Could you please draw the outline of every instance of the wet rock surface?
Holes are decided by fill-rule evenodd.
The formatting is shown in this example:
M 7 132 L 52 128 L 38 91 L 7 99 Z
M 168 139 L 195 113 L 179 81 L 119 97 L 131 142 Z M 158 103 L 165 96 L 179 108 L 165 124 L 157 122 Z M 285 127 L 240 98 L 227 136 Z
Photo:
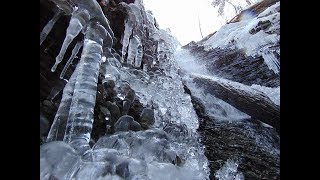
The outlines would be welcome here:
M 189 46 L 185 46 L 184 48 L 189 50 L 200 61 L 207 63 L 207 67 L 208 71 L 212 72 L 219 77 L 242 83 L 248 85 L 256 84 L 265 86 L 270 87 L 278 87 L 280 84 L 280 75 L 275 73 L 267 67 L 262 56 L 254 57 L 246 55 L 243 50 L 237 49 L 223 49 L 217 48 L 210 50 L 204 50 L 204 46 L 191 45 Z
M 199 118 L 200 125 L 198 130 L 201 135 L 201 141 L 206 146 L 205 150 L 205 154 L 208 159 L 211 172 L 210 173 L 210 179 L 217 179 L 215 173 L 221 168 L 228 159 L 236 159 L 239 163 L 238 170 L 243 173 L 245 179 L 280 179 L 280 139 L 278 133 L 273 129 L 264 127 L 255 120 L 249 119 L 245 121 L 235 122 L 220 122 L 209 117 L 205 112 L 205 108 L 199 99 L 191 95 L 193 105 Z M 186 86 L 186 92 L 190 92 Z M 256 145 L 260 143 L 262 145 Z

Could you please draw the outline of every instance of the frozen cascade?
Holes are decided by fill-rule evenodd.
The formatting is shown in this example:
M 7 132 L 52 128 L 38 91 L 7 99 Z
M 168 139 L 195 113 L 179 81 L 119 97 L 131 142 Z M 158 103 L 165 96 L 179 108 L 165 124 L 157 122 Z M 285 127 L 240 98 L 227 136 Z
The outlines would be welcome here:
M 89 148 L 90 135 L 92 128 L 94 108 L 96 99 L 96 90 L 98 79 L 98 75 L 102 57 L 102 51 L 103 41 L 106 36 L 107 32 L 104 27 L 97 23 L 94 22 L 89 25 L 84 42 L 83 50 L 79 64 L 79 71 L 76 82 L 68 119 L 64 141 L 70 143 L 75 143 L 82 153 Z
M 113 34 L 109 34 L 110 29 L 102 23 L 89 22 L 86 30 L 84 43 L 80 61 L 65 87 L 60 105 L 46 143 L 40 147 L 40 179 L 165 179 L 181 179 L 200 180 L 209 178 L 208 162 L 204 154 L 204 148 L 201 144 L 197 129 L 199 125 L 197 116 L 192 105 L 190 96 L 184 93 L 182 81 L 178 73 L 178 67 L 174 59 L 173 53 L 178 44 L 166 31 L 157 30 L 151 22 L 147 21 L 147 16 L 142 16 L 148 23 L 151 41 L 162 41 L 158 44 L 159 52 L 156 45 L 151 45 L 152 49 L 148 56 L 152 58 L 159 56 L 154 68 L 159 67 L 157 71 L 149 71 L 150 66 L 144 63 L 144 70 L 118 66 L 118 59 L 111 50 Z M 155 122 L 149 129 L 141 131 L 117 132 L 113 134 L 103 136 L 90 148 L 88 144 L 90 140 L 98 79 L 99 71 L 104 77 L 103 82 L 110 79 L 114 81 L 117 89 L 122 82 L 127 82 L 136 93 L 136 98 L 145 106 L 154 108 L 154 114 Z M 132 64 L 140 67 L 142 62 L 141 58 L 144 52 L 142 47 L 146 41 L 146 35 L 134 37 L 137 49 L 132 51 L 133 55 Z M 86 4 L 83 1 L 74 1 L 75 4 L 80 3 Z M 85 5 L 79 6 L 80 9 L 85 9 Z M 93 13 L 88 9 L 91 19 Z M 136 7 L 141 8 L 139 4 L 135 4 Z M 88 1 L 89 5 L 94 1 Z M 134 32 L 144 32 L 138 30 Z
M 74 58 L 75 58 L 78 53 L 80 49 L 83 45 L 83 41 L 79 41 L 75 46 L 72 51 L 72 53 L 66 64 L 63 69 L 60 75 L 60 79 L 63 79 L 64 75 L 65 74 L 67 70 L 70 65 L 70 63 L 71 65 Z
M 59 18 L 61 17 L 62 13 L 60 10 L 57 10 L 57 11 L 54 15 L 52 19 L 46 24 L 42 31 L 40 35 L 40 47 L 41 45 L 46 38 L 47 36 L 50 32 L 52 28 Z
M 65 125 L 66 127 L 68 117 L 74 89 L 75 84 L 77 75 L 79 70 L 79 66 L 77 66 L 75 70 L 71 76 L 68 82 L 65 86 L 63 90 L 63 94 L 62 99 L 57 112 L 55 116 L 54 120 L 47 137 L 47 142 L 56 141 L 62 141 L 64 136 L 65 130 Z
M 63 59 L 65 53 L 68 47 L 72 41 L 80 32 L 88 22 L 90 18 L 89 14 L 87 10 L 79 9 L 73 13 L 67 29 L 66 36 L 63 43 L 60 51 L 56 58 L 56 61 L 51 70 L 53 72 L 55 71 L 58 65 Z

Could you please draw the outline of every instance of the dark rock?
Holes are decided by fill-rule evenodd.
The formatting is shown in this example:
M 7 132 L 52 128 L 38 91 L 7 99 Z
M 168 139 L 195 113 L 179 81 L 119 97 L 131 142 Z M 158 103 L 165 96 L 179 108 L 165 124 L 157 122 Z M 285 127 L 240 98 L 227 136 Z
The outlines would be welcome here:
M 44 115 L 40 114 L 40 136 L 42 136 L 47 135 L 47 134 L 49 130 L 49 121 Z
M 280 84 L 280 75 L 275 73 L 271 70 L 268 67 L 264 62 L 263 57 L 259 56 L 255 57 L 247 56 L 243 50 L 239 49 L 228 49 L 230 48 L 223 49 L 217 48 L 206 51 L 203 46 L 185 46 L 198 60 L 207 64 L 206 67 L 210 72 L 214 72 L 215 76 L 221 77 L 227 79 L 238 82 L 248 85 L 257 84 L 264 86 L 271 87 L 278 87 Z M 275 49 L 279 48 L 278 46 L 274 46 Z
M 154 113 L 153 109 L 148 108 L 144 108 L 138 121 L 139 121 L 140 125 L 141 123 L 142 128 L 146 129 L 148 128 L 155 123 Z
M 280 159 L 279 154 L 272 154 L 271 151 L 263 146 L 258 146 L 254 136 L 258 136 L 259 142 L 268 141 L 274 146 L 273 149 L 280 149 L 280 140 L 277 132 L 272 129 L 263 127 L 258 123 L 251 123 L 254 122 L 258 122 L 256 120 L 250 121 L 235 122 L 231 123 L 227 122 L 219 122 L 212 119 L 206 114 L 205 107 L 200 100 L 191 94 L 187 87 L 185 87 L 186 91 L 191 95 L 191 100 L 199 120 L 199 126 L 198 131 L 201 136 L 201 141 L 205 146 L 205 156 L 208 158 L 210 171 L 210 179 L 215 179 L 215 172 L 221 168 L 228 159 L 240 159 L 238 170 L 243 173 L 245 179 L 280 179 Z M 173 128 L 170 126 L 163 129 L 169 133 L 175 132 L 177 128 Z M 254 132 L 255 134 L 250 136 Z
M 256 27 L 250 30 L 249 33 L 251 34 L 255 34 L 261 30 L 265 30 L 271 26 L 271 22 L 268 20 L 266 21 L 259 21 Z
M 127 161 L 125 161 L 116 166 L 116 174 L 125 179 L 129 177 L 129 169 L 128 165 L 129 167 L 129 162 Z
M 110 112 L 112 117 L 116 118 L 114 119 L 119 119 L 121 115 L 119 107 L 114 103 L 113 103 L 109 101 L 107 101 L 106 104 L 106 106 Z
M 221 82 L 199 77 L 194 76 L 193 82 L 194 82 L 205 90 L 204 92 L 211 94 L 220 99 L 228 103 L 241 111 L 274 127 L 280 133 L 280 106 L 275 104 L 267 97 L 261 93 L 253 93 L 245 91 L 246 90 L 237 89 L 226 83 Z
M 122 115 L 127 115 L 132 103 L 129 101 L 125 101 L 127 100 L 123 101 L 123 104 Z
M 135 131 L 139 131 L 141 128 L 139 123 L 135 121 L 134 121 L 133 117 L 127 115 L 123 115 L 125 116 L 120 117 L 118 121 L 114 124 L 114 130 L 115 132 L 122 131 L 128 131 L 130 130 Z
M 109 79 L 110 80 L 107 80 L 103 81 L 103 85 L 105 89 L 112 88 L 112 90 L 115 86 L 115 82 L 114 81 Z
M 111 115 L 111 113 L 108 109 L 108 108 L 101 106 L 99 106 L 101 113 L 105 116 L 110 117 Z
M 126 92 L 125 100 L 131 102 L 132 103 L 134 101 L 135 97 L 135 91 L 131 89 L 129 90 L 128 90 L 127 94 Z
M 128 115 L 132 116 L 134 119 L 138 120 L 140 118 L 140 114 L 142 113 L 143 108 L 144 108 L 142 103 L 137 99 L 135 99 L 131 105 L 131 106 L 128 112 Z

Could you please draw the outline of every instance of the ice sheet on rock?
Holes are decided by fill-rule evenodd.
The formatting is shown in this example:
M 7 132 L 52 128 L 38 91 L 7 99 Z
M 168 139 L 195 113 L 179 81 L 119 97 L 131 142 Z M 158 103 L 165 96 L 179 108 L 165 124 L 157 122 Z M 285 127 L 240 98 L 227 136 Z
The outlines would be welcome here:
M 75 58 L 78 53 L 80 49 L 83 45 L 83 41 L 79 41 L 75 46 L 72 51 L 72 53 L 64 67 L 60 75 L 60 79 L 63 79 L 65 74 L 67 70 L 70 65 L 70 63 L 71 65 L 74 58 Z
M 115 82 L 119 80 L 120 78 L 120 73 L 118 69 L 113 65 L 112 64 L 112 60 L 113 62 L 114 58 L 108 58 L 106 61 L 101 64 L 100 72 L 103 76 L 106 79 L 115 81 Z
M 78 9 L 73 13 L 67 29 L 66 36 L 64 40 L 60 51 L 56 58 L 56 61 L 51 70 L 53 72 L 55 71 L 59 63 L 62 61 L 66 51 L 72 41 L 80 32 L 83 28 L 88 22 L 90 18 L 89 13 L 87 10 Z
M 40 179 L 42 180 L 46 180 L 51 178 L 62 179 L 71 179 L 78 169 L 81 162 L 80 157 L 74 149 L 68 144 L 61 141 L 52 141 L 54 142 L 47 143 L 41 146 L 40 149 Z
M 280 51 L 275 50 L 274 46 L 275 47 L 280 45 L 280 34 L 276 33 L 280 28 L 280 1 L 265 10 L 256 17 L 252 19 L 244 19 L 240 22 L 230 23 L 223 26 L 211 37 L 206 41 L 201 44 L 205 47 L 205 50 L 216 48 L 223 48 L 231 45 L 235 48 L 244 49 L 248 56 L 263 56 L 265 62 L 268 67 L 276 73 L 279 73 L 280 69 L 280 61 L 275 54 L 280 55 Z M 270 25 L 256 32 L 253 31 L 259 26 L 259 23 L 265 22 L 270 21 Z
M 232 88 L 237 89 L 243 91 L 245 91 L 256 96 L 260 96 L 264 98 L 266 101 L 270 101 L 272 104 L 273 102 L 269 97 L 267 94 L 262 91 L 259 90 L 263 88 L 260 88 L 258 91 L 257 86 L 251 86 L 245 85 L 241 83 L 218 77 L 214 76 L 204 75 L 203 74 L 191 73 L 191 76 L 200 77 L 200 78 L 209 79 L 213 81 L 217 81 L 218 82 L 224 86 L 228 88 Z M 269 96 L 272 97 L 274 101 L 275 100 L 273 96 Z M 255 87 L 257 88 L 252 88 Z M 268 92 L 267 90 L 266 92 Z
M 60 17 L 61 17 L 62 13 L 59 9 L 54 15 L 52 19 L 46 24 L 42 31 L 40 35 L 40 47 L 41 45 L 46 38 L 47 36 L 50 32 L 54 25 Z
M 250 116 L 222 100 L 210 94 L 206 94 L 203 89 L 199 89 L 199 87 L 194 83 L 190 81 L 185 81 L 187 86 L 190 90 L 193 96 L 194 96 L 200 99 L 203 104 L 204 104 L 206 113 L 213 118 L 218 121 L 234 121 L 245 120 L 250 118 Z
M 243 176 L 242 172 L 239 172 L 238 169 L 239 164 L 236 161 L 228 159 L 222 167 L 217 171 L 216 170 L 215 177 L 219 180 L 244 180 L 244 176 Z
M 280 86 L 275 88 L 272 88 L 259 85 L 254 84 L 250 86 L 252 87 L 252 88 L 262 92 L 269 97 L 269 99 L 273 102 L 278 105 L 280 105 Z

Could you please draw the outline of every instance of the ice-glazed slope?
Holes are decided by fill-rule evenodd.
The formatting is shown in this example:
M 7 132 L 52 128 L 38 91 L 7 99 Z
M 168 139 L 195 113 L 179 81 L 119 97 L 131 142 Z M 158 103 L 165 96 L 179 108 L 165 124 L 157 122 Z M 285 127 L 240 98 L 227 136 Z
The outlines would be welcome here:
M 199 43 L 199 46 L 204 46 L 204 49 L 208 51 L 208 50 L 216 48 L 234 48 L 243 49 L 248 56 L 262 56 L 264 59 L 264 61 L 271 70 L 278 74 L 280 70 L 280 58 L 279 60 L 280 50 L 279 46 L 280 44 L 280 2 L 277 3 L 268 8 L 261 13 L 256 15 L 252 12 L 248 10 L 243 16 L 242 21 L 227 24 L 223 26 L 211 37 L 206 41 Z
M 192 91 L 193 95 L 203 100 L 204 105 L 206 106 L 206 110 L 208 114 L 218 120 L 225 120 L 230 121 L 234 120 L 247 119 L 250 117 L 222 100 L 204 92 L 204 89 L 202 89 L 197 85 L 192 82 L 192 78 L 197 77 L 210 79 L 226 85 L 231 87 L 248 93 L 253 95 L 262 95 L 271 100 L 275 104 L 279 105 L 280 93 L 280 87 L 276 88 L 270 88 L 258 85 L 254 85 L 250 86 L 240 83 L 222 78 L 215 76 L 213 72 L 209 72 L 206 67 L 209 64 L 200 61 L 196 58 L 187 50 L 183 49 L 178 49 L 175 54 L 175 58 L 180 68 L 181 75 L 184 75 L 184 79 L 189 89 Z

